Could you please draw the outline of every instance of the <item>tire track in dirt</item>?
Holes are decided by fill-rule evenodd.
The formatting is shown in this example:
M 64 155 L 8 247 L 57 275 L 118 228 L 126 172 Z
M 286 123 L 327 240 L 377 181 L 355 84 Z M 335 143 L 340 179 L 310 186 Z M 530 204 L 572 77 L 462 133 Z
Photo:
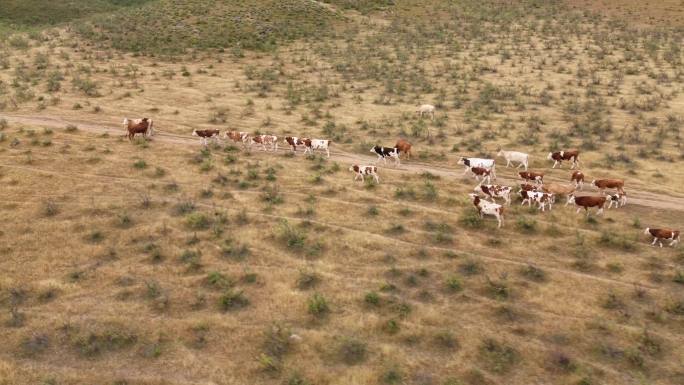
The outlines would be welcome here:
M 109 124 L 100 124 L 86 121 L 66 120 L 60 118 L 52 117 L 17 115 L 9 115 L 5 114 L 0 117 L 9 120 L 7 122 L 40 126 L 48 126 L 52 128 L 62 128 L 71 123 L 84 131 L 102 134 L 113 132 L 124 136 L 122 127 Z M 629 189 L 629 204 L 665 210 L 684 211 L 684 198 L 635 189 Z M 463 177 L 463 172 L 449 169 L 445 167 L 425 164 L 420 162 L 403 163 L 398 167 L 385 169 L 392 171 L 407 171 L 418 174 L 427 173 L 459 180 Z M 341 150 L 331 151 L 331 159 L 348 163 L 374 164 L 377 158 L 351 153 Z M 166 143 L 199 146 L 198 141 L 187 136 L 157 131 L 152 140 Z M 500 179 L 516 184 L 521 181 L 517 178 L 506 176 L 499 176 Z M 546 177 L 555 182 L 568 183 L 568 181 L 552 177 Z M 284 153 L 290 150 L 280 148 L 279 152 Z

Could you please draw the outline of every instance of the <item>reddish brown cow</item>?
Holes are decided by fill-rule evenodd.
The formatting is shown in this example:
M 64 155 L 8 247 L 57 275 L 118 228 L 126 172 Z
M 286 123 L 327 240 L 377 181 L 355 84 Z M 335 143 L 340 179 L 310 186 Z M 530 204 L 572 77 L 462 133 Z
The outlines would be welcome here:
M 247 132 L 229 131 L 224 134 L 224 138 L 228 138 L 234 142 L 242 142 L 244 147 L 246 147 L 249 141 L 249 135 Z
M 143 118 L 139 120 L 130 120 L 127 118 L 125 118 L 123 123 L 125 128 L 128 132 L 128 136 L 129 140 L 132 140 L 136 134 L 141 134 L 145 137 L 148 131 L 152 129 L 152 125 L 151 121 L 147 118 Z
M 652 246 L 654 246 L 657 241 L 662 249 L 662 240 L 671 241 L 669 245 L 674 247 L 680 240 L 680 231 L 676 230 L 666 229 L 656 229 L 646 228 L 643 234 L 650 234 L 653 238 Z
M 529 181 L 534 181 L 539 184 L 543 183 L 544 172 L 522 171 L 523 172 L 519 172 L 519 176 L 524 180 Z
M 410 159 L 411 153 L 411 147 L 412 147 L 411 143 L 404 139 L 400 139 L 396 142 L 395 146 L 399 151 L 399 152 L 404 154 L 406 155 L 406 159 Z
M 579 160 L 578 158 L 579 154 L 579 150 L 575 149 L 568 150 L 564 150 L 555 152 L 550 152 L 547 158 L 550 160 L 554 160 L 554 164 L 552 168 L 555 168 L 558 163 L 562 165 L 562 161 L 571 160 L 573 163 L 571 169 L 574 169 L 575 167 L 579 167 Z
M 573 172 L 571 176 L 571 182 L 573 182 L 576 188 L 582 189 L 585 178 L 585 176 L 581 171 L 577 170 Z
M 597 187 L 602 193 L 607 188 L 615 189 L 619 192 L 624 194 L 624 180 L 620 179 L 600 179 L 598 180 L 592 180 L 591 184 Z
M 597 215 L 599 215 L 603 213 L 604 208 L 607 198 L 606 196 L 580 196 L 570 195 L 567 203 L 573 203 L 578 207 L 577 212 L 578 214 L 583 207 L 588 215 L 589 213 L 588 209 L 594 207 L 598 208 Z

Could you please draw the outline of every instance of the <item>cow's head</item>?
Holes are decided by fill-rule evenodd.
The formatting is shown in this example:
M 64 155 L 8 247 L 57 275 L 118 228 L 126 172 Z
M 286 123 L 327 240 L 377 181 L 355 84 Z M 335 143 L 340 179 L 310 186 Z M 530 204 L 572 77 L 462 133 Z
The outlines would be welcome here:
M 592 180 L 590 184 L 591 185 L 596 186 L 596 180 Z
M 575 204 L 575 195 L 573 194 L 569 194 L 568 197 L 567 203 L 570 204 Z
M 351 167 L 350 165 L 349 171 L 352 172 L 358 172 L 359 168 L 359 166 L 357 165 L 352 165 Z
M 501 149 L 499 149 L 497 155 L 497 156 L 502 157 L 500 156 L 504 156 L 504 151 Z
M 378 153 L 378 155 L 381 151 L 379 150 L 381 150 L 380 146 L 377 145 L 375 146 L 370 149 L 371 154 L 372 153 Z
M 553 160 L 554 157 L 554 153 L 552 152 L 551 151 L 548 155 L 547 159 L 549 160 Z
M 197 130 L 195 128 L 192 133 L 192 136 L 198 136 Z

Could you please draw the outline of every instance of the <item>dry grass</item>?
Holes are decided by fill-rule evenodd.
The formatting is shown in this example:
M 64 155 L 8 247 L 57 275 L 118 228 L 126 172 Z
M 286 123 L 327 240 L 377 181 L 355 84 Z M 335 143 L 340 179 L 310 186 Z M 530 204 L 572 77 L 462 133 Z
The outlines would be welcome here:
M 0 269 L 0 384 L 172 383 L 373 384 L 528 384 L 532 377 L 551 384 L 639 383 L 678 384 L 683 378 L 681 270 L 684 259 L 681 249 L 649 248 L 642 233 L 644 226 L 684 227 L 678 206 L 684 197 L 681 138 L 681 53 L 671 47 L 679 35 L 635 33 L 593 17 L 566 13 L 553 22 L 547 20 L 559 8 L 505 8 L 501 13 L 473 2 L 421 11 L 413 1 L 400 1 L 387 12 L 348 12 L 332 37 L 283 45 L 271 53 L 202 51 L 166 62 L 95 47 L 61 29 L 45 32 L 45 41 L 3 42 L 8 61 L 5 69 L 0 60 L 0 135 L 0 182 L 3 187 Z M 549 168 L 545 155 L 551 148 L 578 145 L 587 178 L 614 176 L 626 179 L 629 206 L 587 219 L 558 203 L 549 214 L 512 205 L 505 228 L 498 230 L 490 218 L 478 222 L 466 197 L 474 185 L 454 163 L 461 154 L 493 156 L 499 146 L 531 152 L 533 169 Z M 189 134 L 193 128 L 215 128 L 334 138 L 332 159 L 244 151 L 224 143 L 203 150 Z M 399 168 L 380 167 L 380 185 L 355 183 L 347 169 L 351 160 L 373 161 L 367 151 L 374 143 L 392 145 L 399 135 L 412 140 L 416 157 Z M 161 134 L 148 141 L 124 141 L 119 123 L 123 116 L 151 116 Z M 439 105 L 435 122 L 418 120 L 412 112 L 423 101 Z M 568 169 L 546 171 L 552 179 L 569 179 Z M 510 179 L 514 173 L 499 166 L 499 175 Z

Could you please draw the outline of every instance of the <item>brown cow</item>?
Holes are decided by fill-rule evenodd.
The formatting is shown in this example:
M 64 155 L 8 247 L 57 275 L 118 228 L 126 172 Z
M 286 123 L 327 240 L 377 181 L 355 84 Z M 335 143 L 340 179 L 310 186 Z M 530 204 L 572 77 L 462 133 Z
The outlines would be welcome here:
M 583 189 L 583 185 L 585 178 L 585 176 L 581 171 L 577 170 L 573 172 L 571 176 L 571 182 L 574 183 L 575 187 L 581 189 L 579 190 Z
M 666 229 L 656 229 L 646 228 L 643 234 L 650 234 L 653 238 L 652 246 L 654 246 L 657 241 L 662 249 L 662 240 L 671 241 L 669 245 L 674 247 L 680 240 L 680 231 L 676 230 Z
M 566 206 L 569 202 L 569 196 L 574 193 L 576 189 L 575 186 L 568 184 L 568 185 L 557 183 L 550 183 L 548 184 L 544 184 L 541 188 L 543 192 L 553 194 L 554 199 L 555 201 L 555 196 L 560 195 L 566 195 L 568 198 L 568 202 L 566 202 Z
M 395 147 L 400 151 L 398 152 L 403 153 L 406 155 L 406 160 L 410 159 L 411 153 L 411 147 L 412 147 L 411 143 L 404 139 L 400 139 L 396 142 Z
M 602 192 L 607 188 L 616 189 L 619 193 L 624 193 L 624 180 L 620 179 L 600 179 L 598 180 L 592 180 L 591 185 L 595 186 Z
M 521 183 L 519 192 L 524 191 L 540 191 L 541 189 L 541 187 L 537 185 L 536 186 L 531 184 L 525 183 Z
M 520 172 L 519 171 L 519 175 L 523 180 L 530 181 L 534 181 L 539 184 L 543 183 L 544 172 L 524 171 Z
M 571 149 L 569 150 L 565 150 L 554 152 L 549 153 L 547 158 L 550 160 L 554 160 L 554 164 L 552 168 L 555 168 L 558 163 L 562 165 L 562 161 L 567 160 L 572 160 L 573 164 L 571 168 L 579 167 L 579 160 L 578 158 L 579 154 L 579 150 L 575 149 Z
M 142 134 L 144 138 L 149 131 L 150 135 L 153 136 L 153 124 L 152 120 L 147 118 L 137 119 L 132 119 L 124 118 L 123 123 L 124 128 L 128 133 L 127 135 L 130 141 L 134 138 L 135 134 Z
M 196 129 L 192 131 L 192 136 L 196 136 L 200 138 L 200 143 L 206 145 L 208 144 L 208 140 L 211 138 L 215 140 L 219 139 L 220 131 L 217 129 L 212 129 L 198 130 Z
M 588 215 L 589 213 L 588 209 L 594 207 L 598 207 L 597 215 L 603 214 L 604 207 L 607 200 L 607 196 L 575 196 L 574 194 L 569 197 L 568 203 L 573 203 L 578 207 L 577 212 L 578 214 L 583 207 Z

